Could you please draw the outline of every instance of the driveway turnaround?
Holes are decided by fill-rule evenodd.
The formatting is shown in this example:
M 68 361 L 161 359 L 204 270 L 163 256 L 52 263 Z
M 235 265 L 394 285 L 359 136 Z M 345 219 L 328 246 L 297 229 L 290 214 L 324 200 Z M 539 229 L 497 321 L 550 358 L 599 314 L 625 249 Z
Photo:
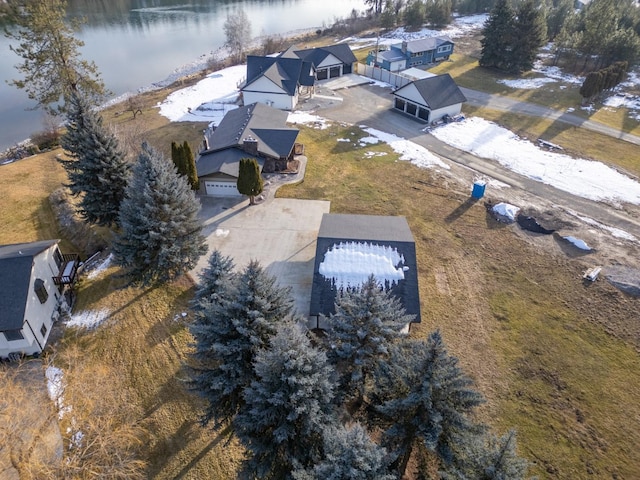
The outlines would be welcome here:
M 317 236 L 323 214 L 330 211 L 330 201 L 319 201 L 275 198 L 251 207 L 247 198 L 240 199 L 208 197 L 201 197 L 202 207 L 200 215 L 203 225 L 203 233 L 207 238 L 209 253 L 202 257 L 191 274 L 198 281 L 198 274 L 207 265 L 209 256 L 214 249 L 232 258 L 237 270 L 242 270 L 252 260 L 257 260 L 268 273 L 276 277 L 279 286 L 291 286 L 296 310 L 306 320 L 309 314 L 312 279 Z

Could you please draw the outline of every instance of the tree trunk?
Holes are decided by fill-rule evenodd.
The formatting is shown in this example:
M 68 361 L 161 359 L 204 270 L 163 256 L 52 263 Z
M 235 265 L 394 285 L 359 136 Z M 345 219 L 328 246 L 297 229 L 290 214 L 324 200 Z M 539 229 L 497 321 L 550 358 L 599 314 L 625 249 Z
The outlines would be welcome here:
M 256 204 L 255 201 L 255 196 L 251 195 L 249 197 L 250 205 L 254 205 Z

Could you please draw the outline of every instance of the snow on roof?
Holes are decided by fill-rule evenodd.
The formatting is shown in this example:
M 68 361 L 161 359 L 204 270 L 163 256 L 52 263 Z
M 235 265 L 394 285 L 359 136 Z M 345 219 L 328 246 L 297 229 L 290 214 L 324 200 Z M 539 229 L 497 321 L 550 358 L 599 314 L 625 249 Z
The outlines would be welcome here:
M 517 173 L 581 197 L 599 201 L 624 202 L 640 204 L 640 183 L 637 182 L 600 162 L 571 157 L 567 155 L 542 150 L 534 144 L 491 122 L 477 117 L 472 117 L 460 122 L 456 122 L 433 129 L 431 133 L 440 140 L 455 147 L 482 157 L 495 160 L 505 167 Z
M 405 261 L 403 256 L 393 247 L 381 245 L 376 245 L 364 242 L 343 242 L 335 245 L 328 250 L 319 266 L 319 273 L 324 277 L 331 280 L 338 289 L 362 285 L 373 274 L 382 287 L 387 283 L 391 286 L 404 279 L 404 271 L 409 267 L 402 267 Z
M 235 103 L 239 97 L 238 85 L 244 78 L 246 74 L 246 65 L 237 65 L 212 73 L 192 86 L 172 92 L 160 105 L 160 114 L 172 121 L 213 121 L 218 124 L 227 111 L 236 107 Z

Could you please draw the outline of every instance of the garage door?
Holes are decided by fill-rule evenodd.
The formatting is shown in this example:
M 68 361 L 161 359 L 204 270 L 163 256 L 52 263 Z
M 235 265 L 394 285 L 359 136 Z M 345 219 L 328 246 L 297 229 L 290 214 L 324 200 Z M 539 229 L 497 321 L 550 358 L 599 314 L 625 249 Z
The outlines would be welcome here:
M 325 68 L 326 69 L 320 69 L 316 71 L 317 80 L 324 80 L 328 78 L 329 70 Z
M 242 195 L 238 192 L 235 182 L 209 181 L 205 181 L 205 186 L 207 195 L 218 196 L 238 196 Z

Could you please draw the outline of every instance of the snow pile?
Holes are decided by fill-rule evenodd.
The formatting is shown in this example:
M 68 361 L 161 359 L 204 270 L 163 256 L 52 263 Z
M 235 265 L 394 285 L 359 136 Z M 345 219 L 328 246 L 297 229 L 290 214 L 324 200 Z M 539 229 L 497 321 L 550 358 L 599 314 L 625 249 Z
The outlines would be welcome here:
M 310 113 L 300 111 L 297 111 L 289 113 L 287 121 L 288 123 L 297 124 L 309 125 L 319 129 L 325 129 L 328 127 L 328 123 L 326 119 Z
M 109 254 L 98 266 L 90 271 L 87 276 L 88 279 L 93 279 L 95 278 L 108 268 L 109 268 L 113 260 L 113 254 Z
M 435 137 L 448 144 L 481 157 L 495 160 L 507 168 L 532 179 L 548 184 L 572 194 L 597 201 L 626 202 L 640 205 L 640 183 L 599 162 L 576 158 L 566 155 L 542 150 L 532 143 L 493 123 L 480 118 L 474 117 L 435 128 L 432 133 Z
M 319 273 L 324 277 L 331 280 L 337 288 L 356 287 L 363 284 L 372 274 L 383 287 L 387 281 L 391 286 L 404 279 L 404 272 L 407 267 L 399 266 L 404 263 L 404 258 L 396 249 L 389 246 L 377 245 L 359 242 L 345 242 L 333 246 L 328 250 L 319 266 Z
M 108 309 L 103 309 L 95 311 L 85 310 L 71 316 L 70 320 L 65 324 L 69 327 L 77 327 L 81 328 L 92 329 L 100 325 L 103 321 L 107 319 L 110 313 Z
M 243 80 L 246 74 L 246 65 L 236 65 L 210 74 L 205 78 L 194 85 L 171 93 L 160 105 L 160 114 L 172 121 L 206 121 L 219 123 L 226 112 L 237 107 L 235 103 L 239 95 L 238 86 Z
M 225 237 L 229 235 L 229 230 L 223 229 L 216 229 L 214 233 L 215 236 L 218 237 Z
M 421 168 L 428 168 L 437 166 L 448 170 L 450 167 L 437 157 L 423 147 L 398 136 L 367 127 L 361 126 L 361 128 L 375 138 L 388 144 L 394 151 L 400 155 L 400 160 L 409 161 L 413 164 Z
M 492 211 L 499 216 L 509 220 L 509 221 L 514 222 L 518 213 L 520 209 L 513 205 L 507 203 L 501 202 L 492 207 Z
M 567 236 L 565 237 L 561 237 L 565 240 L 571 243 L 576 247 L 579 249 L 586 251 L 591 251 L 592 249 L 582 240 L 572 236 Z

